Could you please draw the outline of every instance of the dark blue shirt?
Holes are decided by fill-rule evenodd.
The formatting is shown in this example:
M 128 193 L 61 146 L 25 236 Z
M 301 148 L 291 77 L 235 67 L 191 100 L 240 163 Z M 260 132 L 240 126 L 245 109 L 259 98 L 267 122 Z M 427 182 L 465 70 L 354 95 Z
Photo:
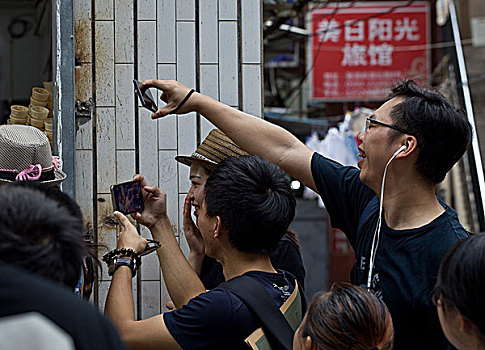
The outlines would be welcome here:
M 305 268 L 302 259 L 298 246 L 290 239 L 284 236 L 278 243 L 277 249 L 275 251 L 270 257 L 273 267 L 277 270 L 282 270 L 290 273 L 296 278 L 301 289 L 304 289 Z M 205 256 L 200 275 L 199 276 L 206 289 L 212 289 L 216 287 L 224 281 L 223 269 L 221 264 L 211 257 Z
M 236 349 L 247 350 L 248 348 L 244 341 L 251 333 L 261 326 L 255 319 L 244 303 L 236 296 L 227 290 L 216 288 L 191 299 L 188 304 L 179 309 L 163 314 L 165 324 L 170 333 L 181 347 L 185 350 L 194 349 Z M 256 279 L 265 289 L 279 308 L 286 301 L 293 291 L 294 287 L 289 282 L 283 272 L 271 273 L 256 271 L 251 271 L 243 274 Z
M 395 349 L 446 349 L 450 346 L 443 334 L 437 315 L 436 307 L 431 303 L 431 296 L 442 257 L 453 243 L 468 235 L 459 222 L 455 211 L 440 200 L 445 212 L 428 224 L 418 228 L 403 230 L 395 230 L 387 226 L 383 215 L 379 242 L 372 279 L 372 288 L 378 296 L 382 298 L 391 312 L 395 333 Z M 346 235 L 355 252 L 356 260 L 351 273 L 351 282 L 356 285 L 366 285 L 369 268 L 369 260 L 373 237 L 377 223 L 379 207 L 379 200 L 376 194 L 360 181 L 360 171 L 353 167 L 345 167 L 314 152 L 312 160 L 312 173 L 315 184 L 324 202 L 333 226 L 342 230 Z

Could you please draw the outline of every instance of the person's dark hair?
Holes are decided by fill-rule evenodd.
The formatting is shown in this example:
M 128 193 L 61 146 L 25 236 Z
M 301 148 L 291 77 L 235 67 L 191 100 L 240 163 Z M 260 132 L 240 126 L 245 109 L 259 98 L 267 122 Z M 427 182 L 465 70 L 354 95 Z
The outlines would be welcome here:
M 58 186 L 53 186 L 35 181 L 17 181 L 9 184 L 6 186 L 17 186 L 24 187 L 39 191 L 55 201 L 63 207 L 68 210 L 71 215 L 79 220 L 80 224 L 84 227 L 84 222 L 81 209 L 75 200 L 73 199 L 67 194 L 61 191 Z M 84 289 L 82 293 L 84 298 L 89 299 L 92 292 L 92 287 L 95 279 L 99 276 L 99 271 L 103 269 L 97 255 L 98 245 L 93 242 L 92 233 L 84 228 L 82 235 L 83 239 L 87 242 L 88 248 L 88 255 L 84 258 L 83 265 L 83 285 Z
M 266 255 L 270 255 L 274 250 L 294 217 L 296 202 L 287 179 L 281 169 L 263 158 L 256 156 L 229 157 L 221 162 L 208 178 L 205 185 L 205 201 L 207 209 L 206 213 L 209 217 L 220 216 L 222 225 L 228 232 L 230 242 L 237 249 L 244 252 Z
M 8 184 L 7 186 L 17 186 L 24 187 L 39 191 L 43 193 L 48 197 L 54 200 L 69 211 L 69 213 L 79 220 L 82 226 L 83 224 L 83 217 L 82 212 L 78 204 L 68 195 L 60 190 L 59 187 L 49 185 L 35 181 L 17 181 Z
M 472 138 L 472 129 L 470 124 L 466 119 L 462 110 L 455 107 L 442 95 L 438 92 L 420 87 L 411 80 L 406 80 L 395 86 L 389 97 L 392 98 L 396 97 L 405 99 L 392 108 L 390 117 L 395 125 L 409 131 L 417 140 L 419 152 L 417 163 L 417 169 L 423 178 L 435 184 L 443 181 L 446 174 L 461 157 L 470 145 Z M 399 136 L 399 131 L 391 131 L 395 137 Z
M 394 332 L 391 316 L 386 306 L 373 292 L 369 292 L 358 286 L 344 284 L 333 286 L 330 292 L 316 294 L 312 300 L 300 329 L 300 336 L 305 337 L 310 336 L 315 349 L 322 350 L 367 350 L 371 349 L 386 350 L 392 349 Z
M 82 220 L 72 215 L 66 207 L 55 200 L 50 198 L 40 191 L 27 187 L 6 185 L 0 187 L 0 202 L 2 206 L 0 213 L 0 260 L 5 263 L 18 266 L 37 274 L 60 282 L 72 289 L 75 287 L 81 272 L 83 258 L 88 255 L 88 247 L 82 236 L 83 227 Z
M 485 273 L 485 233 L 480 233 L 463 239 L 455 243 L 447 252 L 442 260 L 437 280 L 434 291 L 433 299 L 435 303 L 440 299 L 443 312 L 446 314 L 451 305 L 455 306 L 462 315 L 473 323 L 478 329 L 480 338 L 485 340 L 485 283 L 484 279 Z

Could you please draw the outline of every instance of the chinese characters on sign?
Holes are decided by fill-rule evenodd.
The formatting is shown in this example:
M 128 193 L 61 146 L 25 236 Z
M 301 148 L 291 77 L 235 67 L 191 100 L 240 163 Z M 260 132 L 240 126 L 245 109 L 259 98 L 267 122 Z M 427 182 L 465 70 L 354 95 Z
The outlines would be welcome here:
M 318 100 L 347 100 L 382 99 L 386 97 L 394 82 L 407 78 L 427 79 L 429 74 L 429 54 L 425 47 L 429 42 L 429 8 L 427 3 L 415 2 L 405 7 L 399 7 L 403 2 L 365 2 L 361 3 L 341 3 L 336 10 L 334 3 L 322 8 L 313 10 L 311 14 L 313 30 L 312 43 L 313 73 L 312 98 Z

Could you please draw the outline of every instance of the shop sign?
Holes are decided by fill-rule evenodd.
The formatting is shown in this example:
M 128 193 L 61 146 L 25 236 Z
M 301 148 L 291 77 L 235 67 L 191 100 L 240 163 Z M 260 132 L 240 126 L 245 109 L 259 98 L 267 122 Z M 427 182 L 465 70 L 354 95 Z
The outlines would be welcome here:
M 406 2 L 366 2 L 329 4 L 322 8 L 314 8 L 310 13 L 312 30 L 310 67 L 312 65 L 312 99 L 332 101 L 357 100 L 378 100 L 386 98 L 393 84 L 405 78 L 412 78 L 424 81 L 428 81 L 430 70 L 430 52 L 427 46 L 430 42 L 429 15 L 429 4 L 424 2 Z

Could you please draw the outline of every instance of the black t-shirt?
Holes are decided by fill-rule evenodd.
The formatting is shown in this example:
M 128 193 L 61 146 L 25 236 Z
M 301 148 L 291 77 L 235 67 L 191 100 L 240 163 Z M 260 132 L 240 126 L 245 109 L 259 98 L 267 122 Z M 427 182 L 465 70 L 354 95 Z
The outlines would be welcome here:
M 247 350 L 248 348 L 244 341 L 250 334 L 260 326 L 247 307 L 238 297 L 225 289 L 215 288 L 192 299 L 182 308 L 163 314 L 165 324 L 170 333 L 181 347 L 185 350 L 200 349 L 216 349 Z M 284 272 L 272 273 L 257 271 L 251 271 L 244 274 L 253 278 L 260 283 L 273 299 L 276 305 L 281 307 L 295 289 L 285 276 Z
M 283 237 L 278 244 L 277 248 L 274 253 L 270 256 L 271 262 L 273 266 L 276 270 L 281 270 L 286 271 L 293 275 L 298 282 L 299 285 L 303 290 L 304 286 L 305 270 L 301 255 L 295 243 L 290 239 L 286 237 Z M 200 275 L 200 278 L 206 289 L 212 289 L 216 287 L 220 284 L 225 281 L 222 265 L 213 258 L 206 256 L 203 263 Z
M 126 349 L 111 323 L 100 314 L 93 306 L 79 298 L 62 286 L 34 275 L 22 269 L 0 263 L 0 337 L 2 341 L 0 348 L 11 349 L 34 349 L 44 350 L 56 348 L 84 350 L 100 350 L 113 349 L 122 350 Z M 24 336 L 15 336 L 12 332 L 19 331 Z M 9 337 L 1 336 L 9 333 Z
M 378 249 L 372 279 L 372 289 L 384 300 L 392 315 L 395 332 L 395 349 L 445 349 L 451 347 L 445 338 L 438 320 L 436 308 L 431 301 L 431 296 L 442 257 L 453 243 L 468 235 L 459 222 L 455 211 L 440 201 L 446 211 L 430 223 L 418 228 L 406 230 L 395 230 L 388 227 L 383 216 Z M 342 230 L 346 235 L 356 254 L 356 261 L 351 273 L 351 283 L 366 286 L 369 268 L 368 264 L 373 238 L 377 223 L 379 207 L 379 200 L 376 194 L 361 182 L 359 177 L 360 171 L 352 167 L 345 167 L 314 152 L 312 160 L 312 175 L 319 193 L 324 202 L 333 226 Z

